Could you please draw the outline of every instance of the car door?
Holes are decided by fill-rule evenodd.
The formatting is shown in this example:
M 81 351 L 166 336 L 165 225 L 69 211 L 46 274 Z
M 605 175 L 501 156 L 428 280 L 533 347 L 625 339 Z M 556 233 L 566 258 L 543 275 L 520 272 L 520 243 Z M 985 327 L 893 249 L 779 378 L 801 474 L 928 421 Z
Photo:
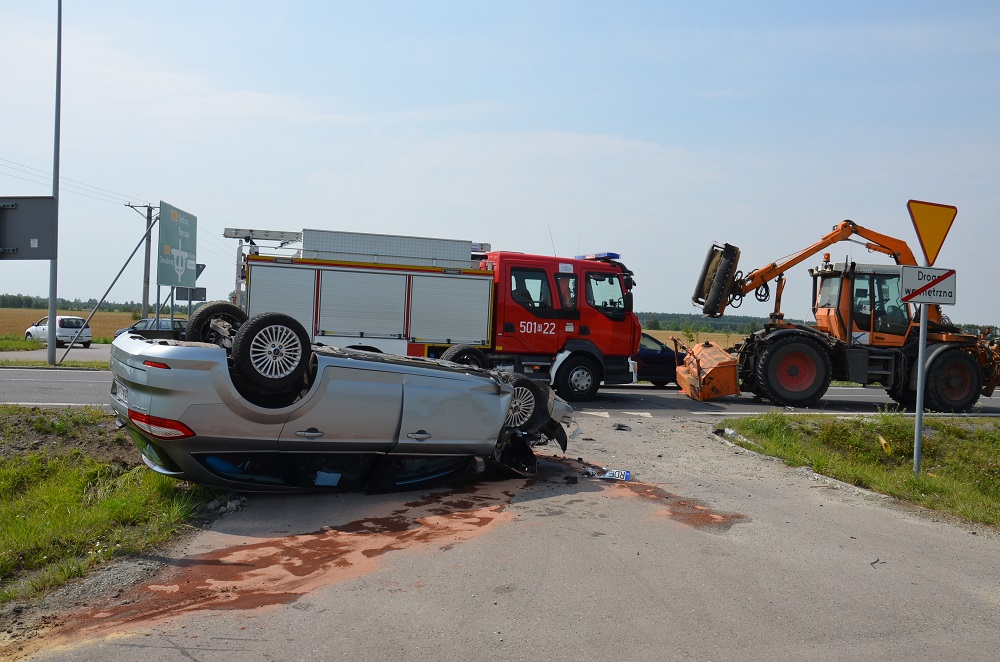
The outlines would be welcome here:
M 501 396 L 495 381 L 485 377 L 430 370 L 425 373 L 406 375 L 403 384 L 403 403 L 398 444 L 393 450 L 394 454 L 432 455 L 439 454 L 468 454 L 479 455 L 491 452 L 495 445 L 504 420 L 506 399 Z
M 676 368 L 673 350 L 651 336 L 642 333 L 640 340 L 640 347 L 636 357 L 639 363 L 639 380 L 674 381 Z
M 396 372 L 366 366 L 328 365 L 317 375 L 318 383 L 301 405 L 290 414 L 281 431 L 279 438 L 279 450 L 283 452 L 386 453 L 395 446 L 403 400 L 403 375 Z

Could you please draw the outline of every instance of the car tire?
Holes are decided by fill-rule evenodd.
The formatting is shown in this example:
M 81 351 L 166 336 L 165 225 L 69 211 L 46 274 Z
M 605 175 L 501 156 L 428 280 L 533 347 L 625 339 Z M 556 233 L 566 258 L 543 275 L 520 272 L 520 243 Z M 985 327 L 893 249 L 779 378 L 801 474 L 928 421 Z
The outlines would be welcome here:
M 90 348 L 92 343 L 90 342 L 83 342 L 82 345 L 83 348 Z
M 511 373 L 504 373 L 502 379 L 515 389 L 504 423 L 507 427 L 527 432 L 532 432 L 536 430 L 549 420 L 551 415 L 551 400 L 552 393 L 548 386 L 535 381 L 523 374 Z
M 308 366 L 311 355 L 310 339 L 302 325 L 291 316 L 281 313 L 262 313 L 249 319 L 240 326 L 233 341 L 232 359 L 237 370 L 252 386 L 275 391 L 287 390 L 300 382 Z
M 650 381 L 652 385 L 659 388 L 663 388 L 667 386 L 669 382 L 666 380 L 662 380 L 656 379 L 658 380 L 650 380 Z
M 197 309 L 190 317 L 185 335 L 188 341 L 217 343 L 220 337 L 218 332 L 211 327 L 212 320 L 217 319 L 229 324 L 233 334 L 247 319 L 247 315 L 242 309 L 235 305 L 225 301 L 217 301 L 204 304 Z
M 441 360 L 449 361 L 463 365 L 467 365 L 482 368 L 488 368 L 488 360 L 484 352 L 480 349 L 474 346 L 466 344 L 454 345 L 445 350 L 440 357 Z
M 26 333 L 25 336 L 25 340 L 30 341 L 34 339 L 32 334 L 30 333 Z
M 594 361 L 584 356 L 573 356 L 566 360 L 559 370 L 556 379 L 556 391 L 558 395 L 568 401 L 583 401 L 591 399 L 597 393 L 601 380 L 600 370 Z

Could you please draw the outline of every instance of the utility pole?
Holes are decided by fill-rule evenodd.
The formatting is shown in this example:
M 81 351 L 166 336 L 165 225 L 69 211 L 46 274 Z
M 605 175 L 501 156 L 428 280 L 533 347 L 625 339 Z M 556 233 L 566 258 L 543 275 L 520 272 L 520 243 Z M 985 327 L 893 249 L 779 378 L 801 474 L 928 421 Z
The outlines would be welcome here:
M 148 317 L 149 303 L 150 262 L 151 260 L 151 241 L 152 213 L 152 206 L 147 205 L 146 224 L 144 273 L 143 278 L 142 301 L 141 319 L 145 319 Z
M 149 293 L 151 258 L 151 230 L 153 223 L 153 211 L 154 207 L 148 204 L 144 205 L 133 205 L 127 202 L 126 205 L 138 211 L 139 208 L 145 207 L 146 211 L 145 255 L 143 278 L 142 297 L 141 319 L 146 319 L 149 315 Z

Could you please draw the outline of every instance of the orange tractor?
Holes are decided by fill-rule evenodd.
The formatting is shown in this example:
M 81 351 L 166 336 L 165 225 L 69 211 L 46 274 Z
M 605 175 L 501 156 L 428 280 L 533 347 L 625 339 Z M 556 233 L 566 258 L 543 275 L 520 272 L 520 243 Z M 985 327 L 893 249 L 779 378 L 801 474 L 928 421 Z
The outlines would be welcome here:
M 744 274 L 737 269 L 740 250 L 729 244 L 711 246 L 692 299 L 707 317 L 720 317 L 727 306 L 737 307 L 751 291 L 762 302 L 770 299 L 770 281 L 776 281 L 775 306 L 767 324 L 728 351 L 709 341 L 691 348 L 676 373 L 679 386 L 695 400 L 706 400 L 747 391 L 782 406 L 807 407 L 822 399 L 832 379 L 882 386 L 893 400 L 911 408 L 915 403 L 919 341 L 919 316 L 903 299 L 900 266 L 918 264 L 906 242 L 862 227 L 848 220 L 842 222 L 816 243 L 782 260 Z M 1000 381 L 1000 348 L 995 340 L 963 332 L 943 316 L 939 306 L 929 306 L 925 358 L 925 406 L 941 412 L 965 412 L 973 408 L 981 395 L 990 396 Z M 785 272 L 833 244 L 847 239 L 893 258 L 897 265 L 833 264 L 826 253 L 820 266 L 812 268 L 814 325 L 786 323 L 780 309 Z

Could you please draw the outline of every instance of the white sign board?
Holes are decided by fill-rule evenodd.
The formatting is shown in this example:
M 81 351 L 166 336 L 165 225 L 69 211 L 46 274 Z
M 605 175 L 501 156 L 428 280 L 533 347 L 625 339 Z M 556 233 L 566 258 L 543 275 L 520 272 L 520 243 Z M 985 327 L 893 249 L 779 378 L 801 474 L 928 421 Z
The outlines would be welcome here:
M 956 273 L 954 269 L 902 266 L 901 273 L 902 301 L 909 303 L 951 305 L 955 305 Z

